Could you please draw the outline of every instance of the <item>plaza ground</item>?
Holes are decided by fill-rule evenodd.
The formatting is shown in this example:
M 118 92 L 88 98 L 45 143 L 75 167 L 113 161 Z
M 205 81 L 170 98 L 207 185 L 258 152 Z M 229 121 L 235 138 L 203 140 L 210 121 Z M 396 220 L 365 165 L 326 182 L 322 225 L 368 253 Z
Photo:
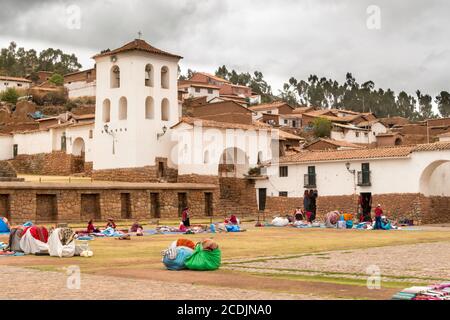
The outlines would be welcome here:
M 388 299 L 395 293 L 408 286 L 450 281 L 450 226 L 422 226 L 396 231 L 380 231 L 278 228 L 271 227 L 259 228 L 253 227 L 253 223 L 246 223 L 247 232 L 187 235 L 152 235 L 141 237 L 132 237 L 132 241 L 122 241 L 111 238 L 91 241 L 90 246 L 94 252 L 94 258 L 73 257 L 63 259 L 45 256 L 1 257 L 0 262 L 2 266 L 0 299 L 44 299 L 113 299 L 309 299 Z M 219 270 L 211 272 L 167 271 L 161 263 L 161 251 L 180 236 L 197 241 L 207 237 L 213 237 L 221 247 L 223 264 Z M 69 290 L 66 286 L 67 277 L 64 268 L 73 265 L 80 266 L 82 277 L 81 290 Z M 371 290 L 367 289 L 367 268 L 376 266 L 382 275 L 381 290 Z M 8 241 L 3 236 L 0 241 Z

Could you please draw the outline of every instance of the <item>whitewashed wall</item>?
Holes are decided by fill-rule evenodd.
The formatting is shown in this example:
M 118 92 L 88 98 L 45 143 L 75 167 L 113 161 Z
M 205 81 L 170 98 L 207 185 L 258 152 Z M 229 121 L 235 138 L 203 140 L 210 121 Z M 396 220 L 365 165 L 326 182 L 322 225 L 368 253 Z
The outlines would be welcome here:
M 25 154 L 32 155 L 30 154 L 48 153 L 52 153 L 53 139 L 51 131 L 35 131 L 37 132 L 19 133 L 15 133 L 13 139 L 13 144 L 18 144 L 18 154 Z
M 13 137 L 8 135 L 0 135 L 0 160 L 7 160 L 12 158 L 13 156 Z
M 1 80 L 0 78 L 0 92 L 1 92 L 9 88 L 20 89 L 26 89 L 30 88 L 30 83 L 26 82 L 17 81 L 5 80 Z
M 165 137 L 157 140 L 157 134 L 162 132 L 164 125 L 170 132 L 170 127 L 177 123 L 179 118 L 179 109 L 177 91 L 178 59 L 173 58 L 136 52 L 117 54 L 118 59 L 115 65 L 120 67 L 121 84 L 119 88 L 110 88 L 110 71 L 113 65 L 109 56 L 96 59 L 97 75 L 96 122 L 93 147 L 95 151 L 93 156 L 94 164 L 94 169 L 103 169 L 137 167 L 155 164 L 155 157 L 169 157 L 170 147 L 170 140 Z M 105 133 L 103 129 L 104 125 L 102 121 L 102 107 L 103 101 L 108 98 L 111 102 L 111 121 L 109 125 L 115 136 L 115 154 L 112 154 L 113 137 Z M 128 120 L 118 120 L 119 99 L 123 96 L 128 100 Z M 145 67 L 148 63 L 152 64 L 154 72 L 154 87 L 145 87 Z M 154 97 L 154 119 L 145 119 L 145 102 L 148 96 Z M 161 121 L 161 101 L 166 97 L 170 104 L 170 117 L 168 121 Z M 167 66 L 169 70 L 169 89 L 161 89 L 161 75 L 160 71 L 163 66 Z
M 362 161 L 350 160 L 351 168 L 361 172 L 361 163 L 370 163 L 372 187 L 356 187 L 356 192 L 370 192 L 374 194 L 399 193 L 422 193 L 426 195 L 437 195 L 442 194 L 442 190 L 450 190 L 449 171 L 449 165 L 444 162 L 450 160 L 450 150 L 444 151 L 414 152 L 409 158 L 389 159 L 370 159 Z M 296 164 L 288 165 L 288 177 L 282 179 L 278 175 L 278 166 L 273 166 L 268 171 L 270 176 L 269 180 L 256 182 L 256 188 L 267 188 L 267 196 L 277 196 L 279 191 L 287 191 L 289 197 L 301 197 L 304 191 L 303 184 L 308 165 L 314 165 L 316 169 L 316 180 L 319 193 L 324 196 L 353 195 L 355 185 L 353 175 L 347 171 L 345 164 L 348 161 L 331 161 L 327 162 L 304 164 Z
M 89 83 L 85 81 L 76 81 L 78 82 L 67 83 L 63 85 L 68 89 L 68 97 L 71 99 L 88 96 L 88 97 L 92 97 L 96 95 L 96 81 L 89 82 Z

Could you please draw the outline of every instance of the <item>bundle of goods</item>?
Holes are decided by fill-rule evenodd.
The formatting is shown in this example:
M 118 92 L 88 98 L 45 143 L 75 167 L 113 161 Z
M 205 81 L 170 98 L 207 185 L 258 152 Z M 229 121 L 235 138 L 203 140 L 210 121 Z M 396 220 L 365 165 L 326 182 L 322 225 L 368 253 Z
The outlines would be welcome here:
M 396 294 L 391 298 L 394 300 L 450 300 L 450 283 L 445 283 L 447 284 L 443 284 L 432 286 L 416 286 L 407 288 Z
M 168 249 L 162 251 L 163 258 L 162 261 L 168 270 L 181 270 L 186 268 L 185 261 L 194 253 L 195 243 L 188 239 L 178 239 L 171 244 Z
M 0 234 L 8 234 L 10 232 L 10 228 L 9 224 L 8 219 L 4 217 L 0 217 Z
M 340 213 L 337 211 L 331 211 L 333 212 L 329 212 L 326 214 L 325 225 L 328 228 L 335 228 L 340 218 Z
M 217 244 L 213 240 L 209 239 L 205 239 L 205 240 L 197 244 L 193 253 L 185 262 L 186 267 L 191 270 L 206 271 L 215 270 L 219 268 L 221 263 L 221 252 Z
M 277 217 L 273 219 L 271 224 L 274 226 L 279 227 L 284 227 L 288 225 L 289 224 L 289 220 L 286 218 L 281 217 Z
M 403 218 L 398 220 L 398 225 L 403 226 L 414 226 L 414 220 L 412 219 Z

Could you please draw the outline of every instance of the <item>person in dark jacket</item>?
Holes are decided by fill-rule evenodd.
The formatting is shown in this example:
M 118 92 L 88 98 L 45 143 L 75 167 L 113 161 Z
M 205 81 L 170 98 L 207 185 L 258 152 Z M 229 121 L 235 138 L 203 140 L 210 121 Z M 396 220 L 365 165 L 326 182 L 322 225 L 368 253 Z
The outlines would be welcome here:
M 312 222 L 316 219 L 317 207 L 317 202 L 318 194 L 317 190 L 310 190 L 311 211 L 312 212 L 311 221 Z
M 310 212 L 310 201 L 309 194 L 308 190 L 305 190 L 304 195 L 303 201 L 304 211 L 305 213 Z

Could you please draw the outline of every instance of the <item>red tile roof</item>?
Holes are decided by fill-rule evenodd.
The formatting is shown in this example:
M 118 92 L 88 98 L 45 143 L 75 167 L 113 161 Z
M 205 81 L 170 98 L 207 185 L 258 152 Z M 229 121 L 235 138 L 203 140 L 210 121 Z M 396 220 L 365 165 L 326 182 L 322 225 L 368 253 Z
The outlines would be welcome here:
M 31 83 L 32 81 L 25 78 L 20 77 L 16 77 L 4 76 L 0 75 L 0 80 L 10 81 L 14 81 L 21 82 Z
M 134 50 L 152 53 L 153 54 L 161 55 L 176 58 L 181 59 L 182 57 L 178 55 L 172 54 L 154 47 L 149 44 L 143 40 L 139 39 L 135 39 L 119 48 L 109 51 L 103 52 L 98 54 L 93 57 L 94 59 L 100 57 L 112 55 L 123 52 L 134 51 Z
M 450 150 L 450 142 L 437 142 L 439 143 L 426 144 L 411 146 L 398 146 L 367 149 L 345 150 L 321 151 L 305 151 L 295 154 L 291 154 L 280 158 L 280 163 L 306 163 L 323 162 L 343 160 L 375 159 L 386 158 L 403 158 L 408 157 L 412 152 L 429 151 Z

